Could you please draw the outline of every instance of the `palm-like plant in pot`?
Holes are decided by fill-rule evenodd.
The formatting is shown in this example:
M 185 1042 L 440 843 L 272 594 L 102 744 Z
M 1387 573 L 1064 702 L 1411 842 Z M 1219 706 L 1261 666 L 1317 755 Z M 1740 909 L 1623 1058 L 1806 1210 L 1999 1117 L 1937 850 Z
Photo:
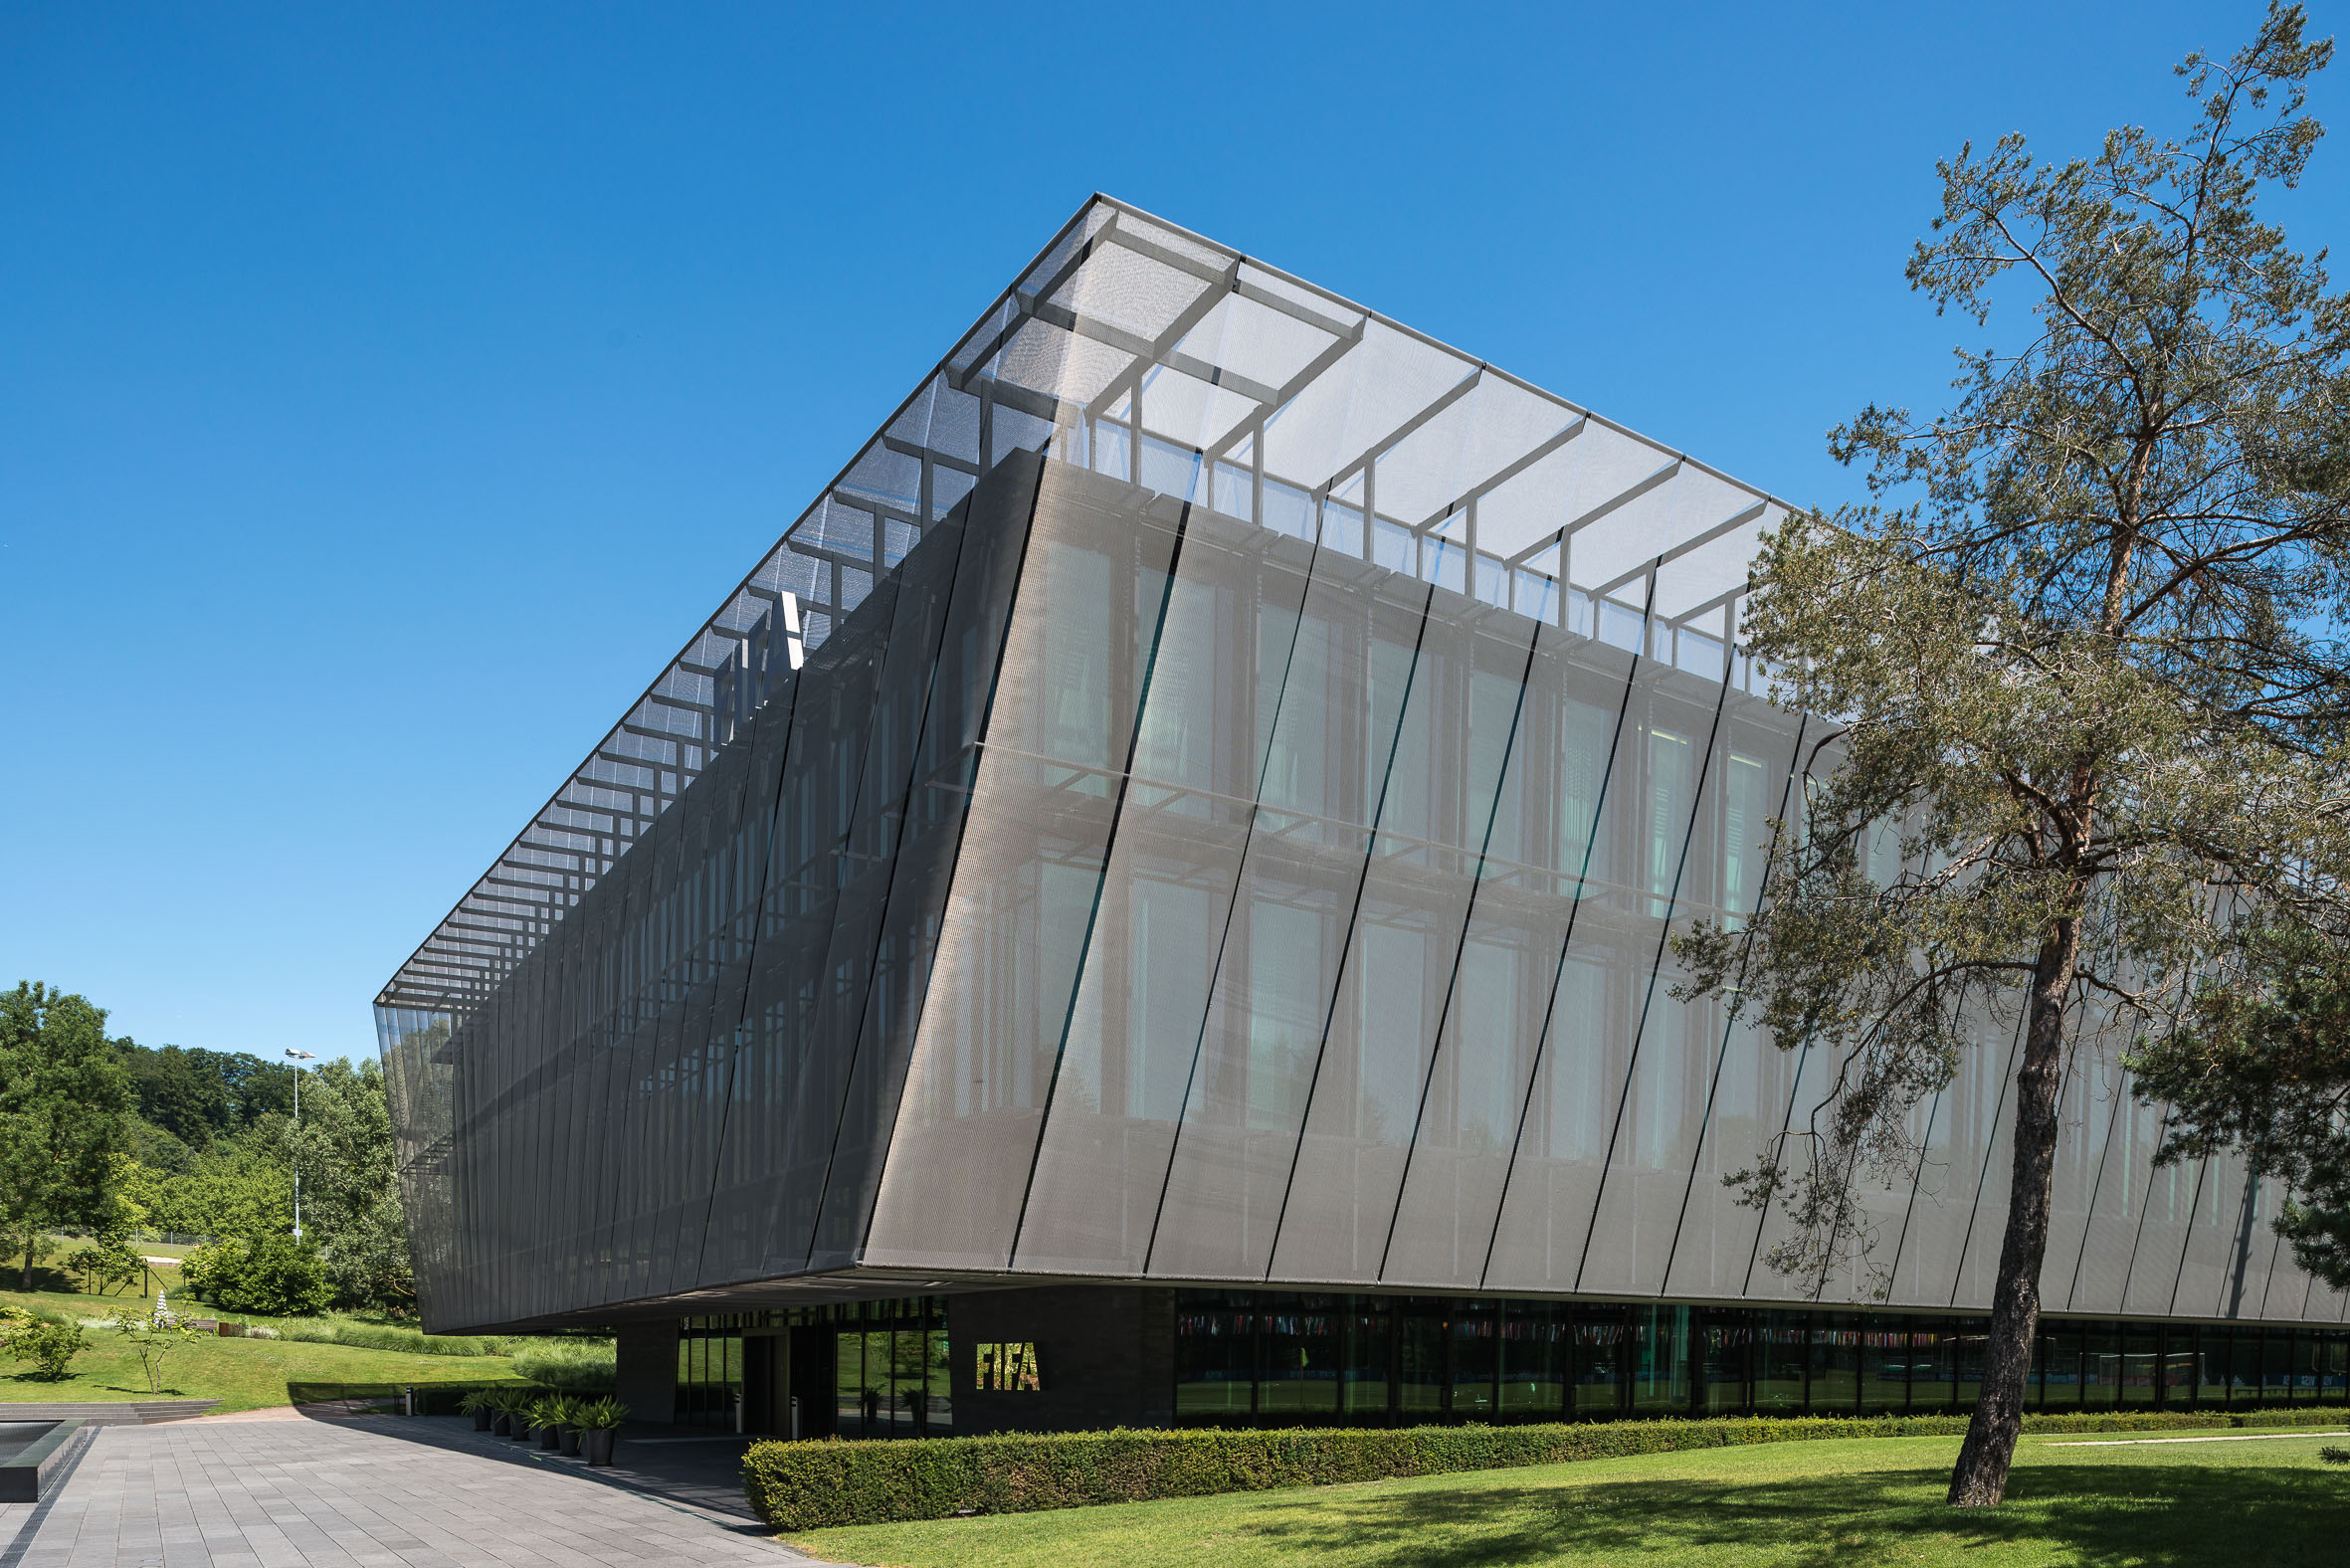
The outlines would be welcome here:
M 466 1393 L 460 1402 L 460 1412 L 473 1418 L 474 1430 L 478 1432 L 490 1432 L 497 1413 L 497 1391 L 490 1389 L 475 1389 Z
M 556 1415 L 561 1438 L 561 1453 L 568 1457 L 579 1457 L 591 1402 L 577 1397 L 565 1397 L 556 1401 L 557 1407 Z
M 583 1413 L 585 1432 L 584 1446 L 587 1462 L 592 1466 L 609 1466 L 613 1461 L 613 1453 L 619 1427 L 628 1417 L 628 1407 L 611 1397 L 605 1397 L 588 1405 Z
M 533 1400 L 529 1408 L 530 1425 L 537 1434 L 540 1447 L 545 1450 L 557 1450 L 560 1446 L 563 1408 L 567 1401 L 553 1394 L 545 1394 Z

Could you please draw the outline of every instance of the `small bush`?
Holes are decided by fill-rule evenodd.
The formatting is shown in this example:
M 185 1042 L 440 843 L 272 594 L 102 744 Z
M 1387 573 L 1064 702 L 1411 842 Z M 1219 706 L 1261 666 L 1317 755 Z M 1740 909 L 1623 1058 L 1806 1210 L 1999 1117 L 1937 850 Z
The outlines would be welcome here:
M 2324 1463 L 2336 1465 L 2350 1465 L 2350 1451 L 2336 1446 L 2327 1446 L 2319 1449 L 2319 1457 Z
M 271 1236 L 252 1241 L 230 1238 L 196 1250 L 182 1263 L 182 1278 L 197 1298 L 217 1308 L 275 1316 L 313 1313 L 324 1307 L 331 1295 L 322 1263 L 315 1248 L 287 1236 Z
M 1301 1486 L 1815 1439 L 1960 1435 L 1969 1418 L 1953 1415 L 1864 1418 L 1735 1418 L 1510 1426 L 1242 1430 L 1153 1430 L 909 1440 L 763 1442 L 750 1446 L 743 1460 L 744 1485 L 753 1509 L 775 1529 L 792 1530 Z M 2295 1423 L 2327 1412 L 2149 1412 L 2027 1416 L 2027 1433 L 2149 1431 Z
M 87 1345 L 85 1334 L 80 1325 L 38 1320 L 11 1333 L 8 1338 L 8 1349 L 17 1360 L 35 1362 L 34 1378 L 40 1381 L 62 1381 L 71 1375 L 71 1361 Z

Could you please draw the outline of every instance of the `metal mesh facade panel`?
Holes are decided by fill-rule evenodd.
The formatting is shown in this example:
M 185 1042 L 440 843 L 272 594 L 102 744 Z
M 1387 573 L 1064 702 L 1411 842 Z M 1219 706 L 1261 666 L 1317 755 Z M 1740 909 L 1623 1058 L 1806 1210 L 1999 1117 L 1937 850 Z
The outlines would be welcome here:
M 1803 1134 L 1833 1110 L 1836 1067 L 1673 995 L 1672 928 L 1757 908 L 1770 826 L 1792 800 L 1802 721 L 1769 706 L 1735 637 L 1747 553 L 1784 506 L 1706 468 L 1323 292 L 1111 202 L 1089 202 L 787 533 L 378 998 L 425 1317 L 436 1328 L 594 1320 L 616 1313 L 1059 1278 L 1980 1309 L 2003 1237 L 2016 1019 L 1987 1018 L 1955 1080 L 1916 1111 L 1925 1162 L 1866 1190 L 1875 1245 L 1859 1265 L 1804 1279 L 1767 1267 L 1789 1223 L 1724 1186 L 1777 1133 Z M 2046 1292 L 2071 1312 L 2339 1319 L 2345 1303 L 2293 1270 L 2235 1161 L 2153 1170 L 2156 1116 L 2092 1043 L 2072 1061 Z M 1617 1340 L 1635 1409 L 1689 1397 L 1662 1368 L 1691 1331 L 1684 1306 L 1627 1316 Z M 1498 1323 L 1468 1313 L 1442 1339 L 1458 1367 L 1486 1367 Z

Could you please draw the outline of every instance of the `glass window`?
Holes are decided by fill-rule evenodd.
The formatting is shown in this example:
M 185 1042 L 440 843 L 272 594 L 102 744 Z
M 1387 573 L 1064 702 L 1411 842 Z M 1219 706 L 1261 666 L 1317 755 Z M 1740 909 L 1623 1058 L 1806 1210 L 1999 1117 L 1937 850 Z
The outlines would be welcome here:
M 1495 1302 L 1460 1302 L 1452 1319 L 1451 1348 L 1452 1414 L 1459 1419 L 1490 1422 L 1496 1412 L 1499 1316 Z
M 1771 1414 L 1801 1414 L 1806 1406 L 1809 1335 L 1805 1315 L 1799 1312 L 1767 1311 L 1756 1334 L 1753 1380 L 1753 1409 Z
M 2257 1329 L 2238 1329 L 2233 1332 L 2233 1342 L 2230 1363 L 2230 1405 L 2253 1405 L 2259 1402 L 2262 1378 L 2260 1334 Z
M 2078 1328 L 2073 1325 L 2043 1323 L 2039 1352 L 2044 1408 L 2053 1411 L 2079 1409 L 2082 1396 L 2081 1371 L 2081 1342 Z
M 852 1331 L 835 1333 L 835 1409 L 836 1431 L 841 1438 L 861 1438 L 867 1435 L 863 1396 L 865 1385 L 864 1349 L 865 1335 Z
M 1572 1323 L 1565 1310 L 1545 1303 L 1511 1304 L 1504 1319 L 1501 1342 L 1501 1408 L 1503 1415 L 1552 1420 L 1566 1411 Z
M 1687 1307 L 1644 1307 L 1631 1310 L 1627 1329 L 1632 1338 L 1627 1348 L 1631 1372 L 1633 1409 L 1641 1414 L 1687 1414 L 1690 1402 L 1690 1313 Z
M 2322 1397 L 2329 1402 L 2342 1402 L 2350 1388 L 2345 1387 L 2350 1381 L 2350 1338 L 2339 1332 L 2332 1332 L 2324 1336 L 2325 1352 L 2321 1377 Z
M 2192 1405 L 2200 1398 L 2201 1358 L 2197 1349 L 2196 1330 L 2190 1326 L 2176 1326 L 2163 1329 L 2161 1404 L 2181 1407 Z
M 929 1436 L 952 1435 L 951 1370 L 948 1332 L 943 1326 L 926 1330 L 926 1353 L 924 1374 L 923 1432 Z
M 1907 1318 L 1886 1314 L 1870 1314 L 1862 1338 L 1860 1400 L 1863 1413 L 1899 1412 L 1907 1408 L 1909 1394 L 1910 1332 Z
M 1809 1410 L 1814 1414 L 1852 1414 L 1857 1408 L 1862 1335 L 1854 1318 L 1841 1314 L 1815 1316 L 1811 1330 L 1812 1356 Z
M 1445 1385 L 1446 1321 L 1439 1309 L 1419 1303 L 1407 1303 L 1400 1319 L 1400 1371 L 1397 1403 L 1401 1420 L 1407 1424 L 1420 1424 L 1438 1419 L 1442 1414 Z
M 2292 1399 L 2297 1403 L 2318 1402 L 2321 1392 L 2321 1381 L 2319 1373 L 2319 1360 L 2322 1348 L 2314 1331 L 2303 1329 L 2294 1331 L 2292 1358 Z
M 2197 1329 L 2198 1379 L 2196 1398 L 2199 1403 L 2225 1406 L 2228 1402 L 2231 1378 L 2230 1366 L 2232 1339 L 2229 1330 L 2208 1328 Z
M 2291 1333 L 2286 1330 L 2270 1329 L 2265 1332 L 2261 1358 L 2263 1370 L 2263 1401 L 2267 1403 L 2286 1403 L 2293 1395 L 2291 1369 Z
M 2113 1324 L 2087 1324 L 2082 1331 L 2082 1405 L 2089 1409 L 2111 1409 L 2119 1403 L 2121 1339 Z
M 1624 1368 L 1625 1323 L 1621 1309 L 1579 1314 L 1574 1327 L 1574 1414 L 1581 1417 L 1616 1415 L 1621 1409 Z
M 1341 1319 L 1323 1303 L 1299 1303 L 1295 1305 L 1276 1304 L 1263 1315 L 1263 1366 L 1258 1409 L 1260 1415 L 1335 1415 L 1339 1409 Z
M 1702 1410 L 1714 1414 L 1730 1414 L 1752 1408 L 1754 1401 L 1750 1380 L 1750 1363 L 1755 1335 L 1753 1314 L 1742 1312 L 1706 1312 L 1702 1331 L 1704 1384 L 1701 1396 Z
M 1351 1315 L 1347 1349 L 1345 1412 L 1372 1420 L 1384 1420 L 1390 1415 L 1390 1364 L 1393 1318 L 1383 1303 L 1358 1305 Z
M 1225 1309 L 1189 1310 L 1179 1307 L 1176 1322 L 1176 1411 L 1179 1418 L 1212 1419 L 1248 1415 L 1253 1409 L 1255 1366 L 1255 1331 L 1252 1313 Z
M 2161 1372 L 2158 1330 L 2152 1325 L 2126 1325 L 2123 1331 L 2120 1377 L 2120 1402 L 2126 1406 L 2151 1406 L 2157 1403 Z

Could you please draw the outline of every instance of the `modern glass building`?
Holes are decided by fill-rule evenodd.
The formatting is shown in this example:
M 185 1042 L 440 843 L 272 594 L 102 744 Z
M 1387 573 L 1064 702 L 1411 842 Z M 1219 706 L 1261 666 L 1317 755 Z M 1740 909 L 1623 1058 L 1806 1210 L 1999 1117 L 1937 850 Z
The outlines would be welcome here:
M 1918 1110 L 1919 1172 L 1868 1194 L 1875 1241 L 1865 1267 L 1791 1279 L 1764 1264 L 1786 1217 L 1741 1206 L 1722 1180 L 1834 1094 L 1834 1066 L 1675 998 L 1670 929 L 1757 906 L 1769 824 L 1789 799 L 1805 721 L 1769 706 L 1735 637 L 1749 554 L 1786 505 L 1668 448 L 1296 279 L 1107 199 L 1088 201 L 740 584 L 376 998 L 426 1320 L 437 1330 L 618 1322 L 628 1394 L 642 1409 L 771 1431 L 887 1433 L 1157 1421 L 1520 1419 L 1605 1412 L 1948 1408 L 1970 1401 L 2004 1215 L 2016 1019 L 1991 1020 L 1955 1081 Z M 2050 1405 L 2343 1398 L 2345 1298 L 2298 1273 L 2267 1224 L 2279 1196 L 2229 1159 L 2155 1169 L 2158 1117 L 2092 1041 L 2070 1065 L 2039 1393 Z

